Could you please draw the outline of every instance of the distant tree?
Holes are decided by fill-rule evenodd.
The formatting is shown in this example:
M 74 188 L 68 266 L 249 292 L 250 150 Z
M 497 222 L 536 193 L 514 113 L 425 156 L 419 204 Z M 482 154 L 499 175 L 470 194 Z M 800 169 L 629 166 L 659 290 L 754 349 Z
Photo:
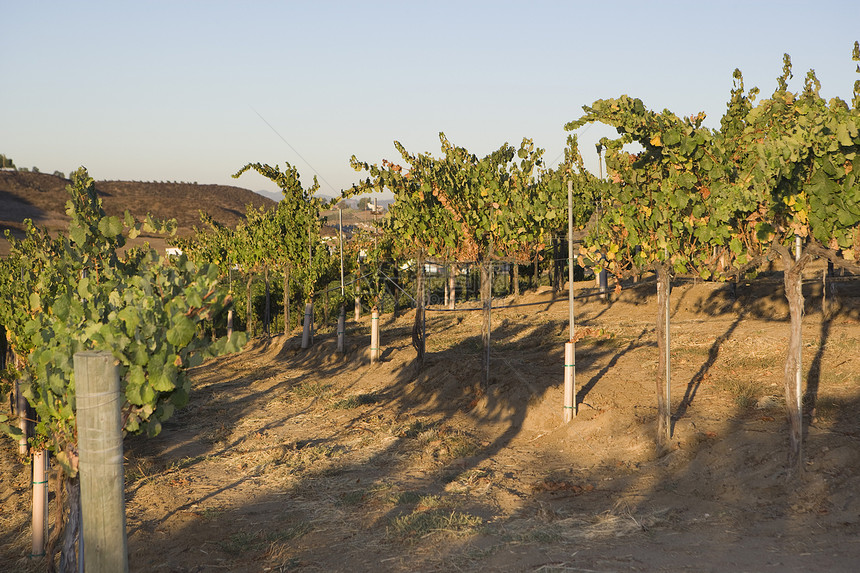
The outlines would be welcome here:
M 62 172 L 58 170 L 53 171 L 53 175 L 60 178 L 65 179 L 65 174 Z
M 345 201 L 341 201 L 337 203 L 336 208 L 339 209 L 345 210 L 349 208 L 349 204 Z
M 40 173 L 40 170 L 35 166 L 32 167 L 32 172 L 35 173 Z
M 29 172 L 29 169 L 25 167 L 20 167 L 22 168 L 18 168 L 18 171 L 23 172 Z
M 2 154 L 0 154 L 0 168 L 8 168 L 15 169 L 15 165 L 11 158 L 9 158 Z
M 365 210 L 370 203 L 371 201 L 372 200 L 368 197 L 363 197 L 359 200 L 358 205 L 358 209 L 361 210 Z

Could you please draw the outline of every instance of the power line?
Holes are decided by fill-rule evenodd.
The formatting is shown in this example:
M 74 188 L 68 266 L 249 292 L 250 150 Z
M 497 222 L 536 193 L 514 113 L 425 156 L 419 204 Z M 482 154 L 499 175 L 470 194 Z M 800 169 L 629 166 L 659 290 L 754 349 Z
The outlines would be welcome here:
M 336 193 L 340 193 L 321 175 L 321 173 L 314 168 L 276 129 L 272 124 L 265 119 L 256 109 L 249 105 L 252 110 L 293 152 L 318 176 L 320 180 L 324 182 L 328 186 Z
M 552 162 L 549 163 L 550 166 L 555 164 L 563 155 L 566 149 L 566 147 L 564 148 Z M 581 136 L 585 134 L 594 124 L 595 123 L 589 123 L 586 127 L 582 132 L 577 135 Z

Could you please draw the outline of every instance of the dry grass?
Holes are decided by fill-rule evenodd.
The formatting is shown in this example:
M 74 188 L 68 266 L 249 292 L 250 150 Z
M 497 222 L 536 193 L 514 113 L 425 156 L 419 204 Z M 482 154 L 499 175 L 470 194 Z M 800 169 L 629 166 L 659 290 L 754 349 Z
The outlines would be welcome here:
M 621 538 L 644 533 L 667 522 L 668 509 L 646 512 L 634 512 L 626 503 L 620 502 L 611 510 L 595 515 L 584 515 L 555 519 L 548 523 L 541 524 L 533 520 L 524 520 L 520 523 L 507 525 L 507 537 L 511 542 L 526 544 L 530 543 L 545 544 L 563 542 L 581 542 L 585 540 L 593 540 Z
M 267 547 L 266 556 L 273 556 L 281 555 L 285 548 L 286 542 L 299 538 L 313 530 L 313 526 L 306 522 L 301 522 L 293 526 L 283 529 L 265 532 L 261 531 L 252 532 L 244 530 L 234 534 L 220 544 L 220 548 L 229 555 L 238 556 L 252 552 L 260 552 Z
M 172 541 L 192 548 L 179 556 L 185 569 L 202 566 L 188 537 L 205 538 L 212 563 L 239 571 L 339 570 L 348 564 L 356 570 L 478 571 L 483 570 L 571 571 L 604 570 L 611 559 L 623 559 L 632 544 L 654 558 L 641 564 L 643 571 L 685 551 L 671 546 L 681 533 L 693 536 L 706 550 L 714 537 L 746 520 L 756 523 L 790 511 L 778 483 L 763 475 L 762 452 L 772 449 L 779 423 L 784 328 L 770 323 L 740 326 L 712 349 L 733 322 L 680 324 L 672 343 L 680 387 L 709 364 L 694 401 L 678 420 L 678 449 L 662 458 L 651 454 L 650 437 L 653 433 L 652 326 L 591 322 L 580 343 L 589 360 L 585 380 L 599 373 L 577 420 L 567 430 L 558 426 L 556 401 L 550 393 L 561 393 L 555 374 L 545 381 L 542 366 L 552 349 L 531 347 L 535 341 L 555 341 L 561 331 L 555 315 L 509 326 L 495 367 L 513 382 L 500 382 L 494 395 L 538 416 L 503 423 L 482 405 L 466 411 L 468 385 L 475 372 L 451 364 L 468 349 L 454 347 L 443 357 L 430 357 L 427 380 L 409 380 L 409 329 L 405 327 L 389 361 L 371 370 L 314 370 L 313 360 L 275 363 L 267 374 L 279 396 L 246 382 L 263 369 L 249 361 L 259 358 L 250 350 L 233 378 L 208 395 L 191 418 L 176 417 L 203 438 L 227 442 L 215 457 L 193 458 L 200 450 L 180 450 L 164 457 L 134 459 L 127 469 L 133 489 L 131 518 L 140 532 L 133 542 L 146 549 L 173 533 Z M 820 395 L 815 402 L 817 425 L 811 439 L 834 445 L 827 456 L 810 448 L 809 458 L 828 470 L 826 496 L 848 503 L 839 490 L 856 491 L 855 474 L 844 473 L 841 459 L 853 459 L 853 428 L 845 425 L 856 402 L 856 341 L 845 342 L 842 329 L 829 336 L 823 349 L 813 337 L 804 349 L 804 364 L 810 369 L 816 352 L 823 352 Z M 795 504 L 824 526 L 814 550 L 850 552 L 837 546 L 854 533 L 831 504 Z M 429 340 L 455 346 L 458 339 L 480 340 L 470 316 L 468 329 L 433 330 Z M 739 519 L 698 521 L 713 503 L 729 501 Z M 764 534 L 754 548 L 757 553 L 789 544 Z M 526 401 L 521 392 L 506 394 L 519 385 L 548 400 Z M 212 400 L 239 403 L 242 409 L 217 409 Z M 771 411 L 744 415 L 742 409 L 764 404 Z M 786 532 L 786 518 L 765 524 Z M 226 359 L 210 367 L 226 377 Z M 0 530 L 16 527 L 0 514 Z M 753 456 L 742 446 L 759 439 Z M 5 538 L 19 546 L 26 544 L 11 533 Z M 507 352 L 518 343 L 529 353 Z M 831 422 L 840 432 L 824 432 Z M 156 521 L 163 530 L 146 531 Z M 616 360 L 615 345 L 625 350 Z
M 299 471 L 312 467 L 317 468 L 323 467 L 326 461 L 332 460 L 344 454 L 348 450 L 345 446 L 322 443 L 316 444 L 309 444 L 301 442 L 290 442 L 272 450 L 269 459 L 276 466 L 281 465 Z
M 476 438 L 461 430 L 456 430 L 446 426 L 432 426 L 422 430 L 413 429 L 412 432 L 407 431 L 407 438 L 410 433 L 414 435 L 415 444 L 417 445 L 416 456 L 424 460 L 440 462 L 444 463 L 456 459 L 472 456 L 480 450 L 480 446 Z
M 291 389 L 291 394 L 298 399 L 306 399 L 311 398 L 320 399 L 329 397 L 333 392 L 333 385 L 320 382 L 307 382 L 300 384 Z
M 759 381 L 748 380 L 728 380 L 721 383 L 725 389 L 733 398 L 734 402 L 739 408 L 746 409 L 753 407 L 757 404 L 759 399 L 764 394 L 764 389 Z
M 455 510 L 437 508 L 435 509 L 418 509 L 414 512 L 397 517 L 392 520 L 387 530 L 390 537 L 403 542 L 415 542 L 428 537 L 440 535 L 455 535 L 472 533 L 482 525 L 483 521 L 480 517 Z

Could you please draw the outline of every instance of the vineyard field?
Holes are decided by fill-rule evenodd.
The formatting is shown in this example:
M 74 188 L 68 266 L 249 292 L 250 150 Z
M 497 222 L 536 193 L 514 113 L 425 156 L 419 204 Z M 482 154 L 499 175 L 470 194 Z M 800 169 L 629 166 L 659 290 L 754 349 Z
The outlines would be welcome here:
M 803 368 L 807 395 L 804 419 L 804 472 L 799 479 L 787 479 L 788 434 L 782 385 L 789 312 L 779 279 L 741 283 L 734 294 L 727 284 L 677 281 L 671 297 L 673 435 L 666 454 L 655 450 L 657 353 L 655 283 L 650 274 L 606 303 L 591 295 L 594 282 L 577 283 L 577 418 L 562 425 L 563 346 L 567 338 L 567 298 L 542 287 L 515 299 L 534 306 L 493 310 L 490 386 L 481 390 L 481 313 L 428 310 L 425 365 L 418 374 L 411 339 L 414 311 L 382 316 L 382 362 L 370 366 L 363 358 L 369 344 L 370 315 L 347 323 L 348 356 L 337 357 L 334 326 L 320 328 L 311 349 L 300 350 L 300 333 L 253 339 L 241 353 L 213 359 L 191 371 L 191 402 L 166 422 L 159 437 L 126 439 L 126 503 L 130 571 L 372 571 L 376 572 L 485 571 L 850 571 L 860 559 L 860 394 L 860 288 L 845 278 L 828 290 L 829 316 L 821 314 L 821 262 L 806 269 Z M 29 469 L 16 461 L 13 442 L 0 442 L 0 561 L 6 571 L 37 571 L 36 562 L 29 559 Z

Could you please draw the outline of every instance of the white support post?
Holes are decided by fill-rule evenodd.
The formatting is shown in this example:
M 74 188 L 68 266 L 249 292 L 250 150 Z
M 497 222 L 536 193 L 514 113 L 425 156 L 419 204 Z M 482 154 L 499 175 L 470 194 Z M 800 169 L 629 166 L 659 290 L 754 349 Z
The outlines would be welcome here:
M 564 384 L 563 422 L 569 423 L 576 414 L 575 395 L 576 391 L 575 382 L 574 341 L 565 342 Z
M 568 181 L 568 275 L 569 297 L 569 341 L 565 343 L 563 421 L 567 424 L 576 414 L 575 396 L 576 392 L 575 377 L 575 347 L 574 308 L 574 281 L 573 228 L 572 210 L 573 206 L 572 191 L 572 181 Z
M 40 557 L 45 555 L 47 538 L 48 524 L 48 450 L 42 450 L 34 453 L 32 464 L 32 483 L 33 495 L 32 518 L 32 557 Z
M 371 313 L 371 332 L 370 355 L 370 363 L 374 364 L 379 361 L 380 350 L 379 348 L 380 344 L 379 337 L 379 312 L 375 307 Z

